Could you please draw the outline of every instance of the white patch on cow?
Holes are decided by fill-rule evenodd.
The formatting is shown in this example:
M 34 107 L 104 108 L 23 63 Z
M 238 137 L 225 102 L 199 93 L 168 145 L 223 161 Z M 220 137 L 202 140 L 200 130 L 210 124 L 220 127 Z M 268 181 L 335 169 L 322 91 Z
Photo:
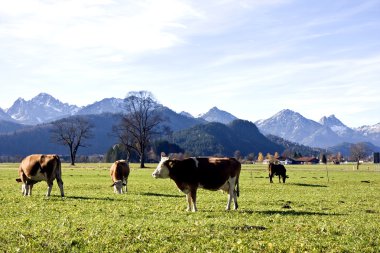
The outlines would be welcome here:
M 31 180 L 39 182 L 40 181 L 47 181 L 46 176 L 46 174 L 45 173 L 41 173 L 39 170 L 36 174 L 30 177 Z
M 190 157 L 194 160 L 196 168 L 198 168 L 199 160 L 198 162 L 197 158 L 193 157 Z
M 24 195 L 25 197 L 26 193 L 26 187 L 25 183 L 22 183 L 21 189 L 22 191 L 22 195 Z
M 169 178 L 169 171 L 168 167 L 163 163 L 168 160 L 169 160 L 169 157 L 161 157 L 161 160 L 157 166 L 157 167 L 153 173 L 152 174 L 153 177 L 156 178 Z

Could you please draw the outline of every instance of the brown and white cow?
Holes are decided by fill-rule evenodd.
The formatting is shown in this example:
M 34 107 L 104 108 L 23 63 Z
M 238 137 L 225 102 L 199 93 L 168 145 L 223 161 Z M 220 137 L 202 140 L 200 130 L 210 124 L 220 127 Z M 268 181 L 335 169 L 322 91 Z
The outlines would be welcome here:
M 46 155 L 42 154 L 35 154 L 25 157 L 21 162 L 18 171 L 20 177 L 15 180 L 18 182 L 22 182 L 22 193 L 24 196 L 28 196 L 32 195 L 32 189 L 34 184 L 42 181 L 46 181 L 48 185 L 48 189 L 46 195 L 48 197 L 50 196 L 54 180 L 56 180 L 60 189 L 61 196 L 64 197 L 64 191 L 63 186 L 61 166 L 61 162 L 59 156 L 54 154 L 50 154 Z
M 114 187 L 114 192 L 117 193 L 122 194 L 123 192 L 123 186 L 125 186 L 125 192 L 127 192 L 127 182 L 130 171 L 130 169 L 128 163 L 124 160 L 118 160 L 113 163 L 110 169 L 110 175 L 113 182 L 112 186 Z
M 182 160 L 176 160 L 170 159 L 163 154 L 159 163 L 152 175 L 155 178 L 169 178 L 173 180 L 181 191 L 186 194 L 188 204 L 187 211 L 197 211 L 196 202 L 196 193 L 198 188 L 201 188 L 211 190 L 222 190 L 228 193 L 228 198 L 226 210 L 230 210 L 230 206 L 233 199 L 234 203 L 234 209 L 238 208 L 237 198 L 239 195 L 239 177 L 241 169 L 241 165 L 235 158 L 190 158 Z
M 269 163 L 268 168 L 270 183 L 274 183 L 273 182 L 272 178 L 276 175 L 278 175 L 279 179 L 279 182 L 281 182 L 281 177 L 282 179 L 284 184 L 287 177 L 286 172 L 286 167 L 285 169 L 284 165 L 280 164 Z

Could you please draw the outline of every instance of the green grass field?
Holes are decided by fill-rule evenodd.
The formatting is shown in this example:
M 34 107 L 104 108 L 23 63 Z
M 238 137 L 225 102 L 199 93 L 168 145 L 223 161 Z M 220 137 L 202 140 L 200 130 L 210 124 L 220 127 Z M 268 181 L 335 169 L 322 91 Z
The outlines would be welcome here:
M 289 178 L 286 184 L 279 184 L 277 177 L 271 185 L 264 165 L 244 165 L 240 179 L 239 210 L 224 211 L 228 195 L 218 192 L 199 190 L 197 201 L 198 213 L 186 212 L 186 203 L 184 195 L 178 191 L 173 181 L 152 178 L 151 174 L 156 165 L 147 165 L 152 168 L 137 169 L 137 165 L 132 164 L 132 171 L 129 178 L 128 193 L 123 195 L 114 195 L 108 171 L 111 164 L 79 164 L 74 167 L 63 164 L 63 178 L 66 196 L 63 200 L 59 195 L 59 189 L 55 182 L 51 198 L 45 198 L 46 182 L 37 183 L 33 190 L 33 197 L 21 197 L 20 185 L 16 181 L 18 164 L 0 164 L 0 251 L 5 252 L 380 252 L 380 168 L 372 164 L 361 166 L 359 171 L 353 171 L 352 165 L 329 165 L 329 183 L 325 166 L 317 165 L 309 166 L 305 165 L 287 166 Z

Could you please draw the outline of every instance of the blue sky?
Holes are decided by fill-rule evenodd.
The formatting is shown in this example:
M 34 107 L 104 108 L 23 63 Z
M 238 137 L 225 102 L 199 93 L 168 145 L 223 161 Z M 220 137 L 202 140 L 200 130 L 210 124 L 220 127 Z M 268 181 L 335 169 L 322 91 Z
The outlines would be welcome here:
M 162 0 L 141 1 L 95 0 L 72 0 L 60 1 L 38 0 L 20 0 L 0 1 L 0 108 L 7 109 L 20 97 L 28 100 L 42 92 L 49 93 L 63 102 L 83 106 L 108 97 L 124 97 L 129 91 L 146 90 L 151 91 L 159 102 L 178 112 L 186 111 L 196 116 L 207 111 L 214 106 L 227 111 L 238 117 L 252 121 L 268 118 L 283 109 L 291 109 L 310 119 L 318 121 L 321 117 L 333 114 L 345 124 L 351 127 L 380 123 L 380 1 L 367 0 L 359 1 L 328 0 L 314 1 L 296 0 L 204 1 Z

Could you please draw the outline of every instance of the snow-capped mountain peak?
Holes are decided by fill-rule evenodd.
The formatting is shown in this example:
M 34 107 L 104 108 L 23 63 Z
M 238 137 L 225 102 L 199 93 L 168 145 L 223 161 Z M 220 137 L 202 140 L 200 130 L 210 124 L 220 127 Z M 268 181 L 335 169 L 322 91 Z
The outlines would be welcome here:
M 271 117 L 265 120 L 257 121 L 256 123 L 259 129 L 265 134 L 272 134 L 291 141 L 306 145 L 315 146 L 328 146 L 333 143 L 339 138 L 336 134 L 327 127 L 323 126 L 319 123 L 315 121 L 306 118 L 299 113 L 288 109 L 286 109 L 277 113 Z
M 88 114 L 92 114 L 111 113 L 121 113 L 123 112 L 125 107 L 124 103 L 125 103 L 124 99 L 118 98 L 106 98 L 86 106 L 80 109 L 77 114 L 82 114 L 80 115 Z
M 328 127 L 339 136 L 344 136 L 351 135 L 353 134 L 353 130 L 348 127 L 344 124 L 338 119 L 336 118 L 334 114 L 331 115 L 327 117 L 325 116 L 320 119 L 319 123 L 324 126 Z
M 371 134 L 380 134 L 380 123 L 378 123 L 374 125 L 365 125 L 354 129 L 357 131 L 362 133 L 366 135 Z
M 11 107 L 7 110 L 7 114 L 19 122 L 25 124 L 36 124 L 46 122 L 63 117 L 72 115 L 78 110 L 77 106 L 66 104 L 68 103 L 63 103 L 50 95 L 45 93 L 41 93 L 28 101 L 21 98 L 17 99 Z
M 346 127 L 340 120 L 336 118 L 334 114 L 331 115 L 327 117 L 325 116 L 320 119 L 319 123 L 323 125 L 330 126 L 341 126 Z
M 183 111 L 178 114 L 185 116 L 189 118 L 194 118 L 194 116 L 189 113 L 185 111 Z
M 204 114 L 199 116 L 201 118 L 209 122 L 219 122 L 225 124 L 227 124 L 238 118 L 235 116 L 225 111 L 221 110 L 216 107 L 214 107 Z

